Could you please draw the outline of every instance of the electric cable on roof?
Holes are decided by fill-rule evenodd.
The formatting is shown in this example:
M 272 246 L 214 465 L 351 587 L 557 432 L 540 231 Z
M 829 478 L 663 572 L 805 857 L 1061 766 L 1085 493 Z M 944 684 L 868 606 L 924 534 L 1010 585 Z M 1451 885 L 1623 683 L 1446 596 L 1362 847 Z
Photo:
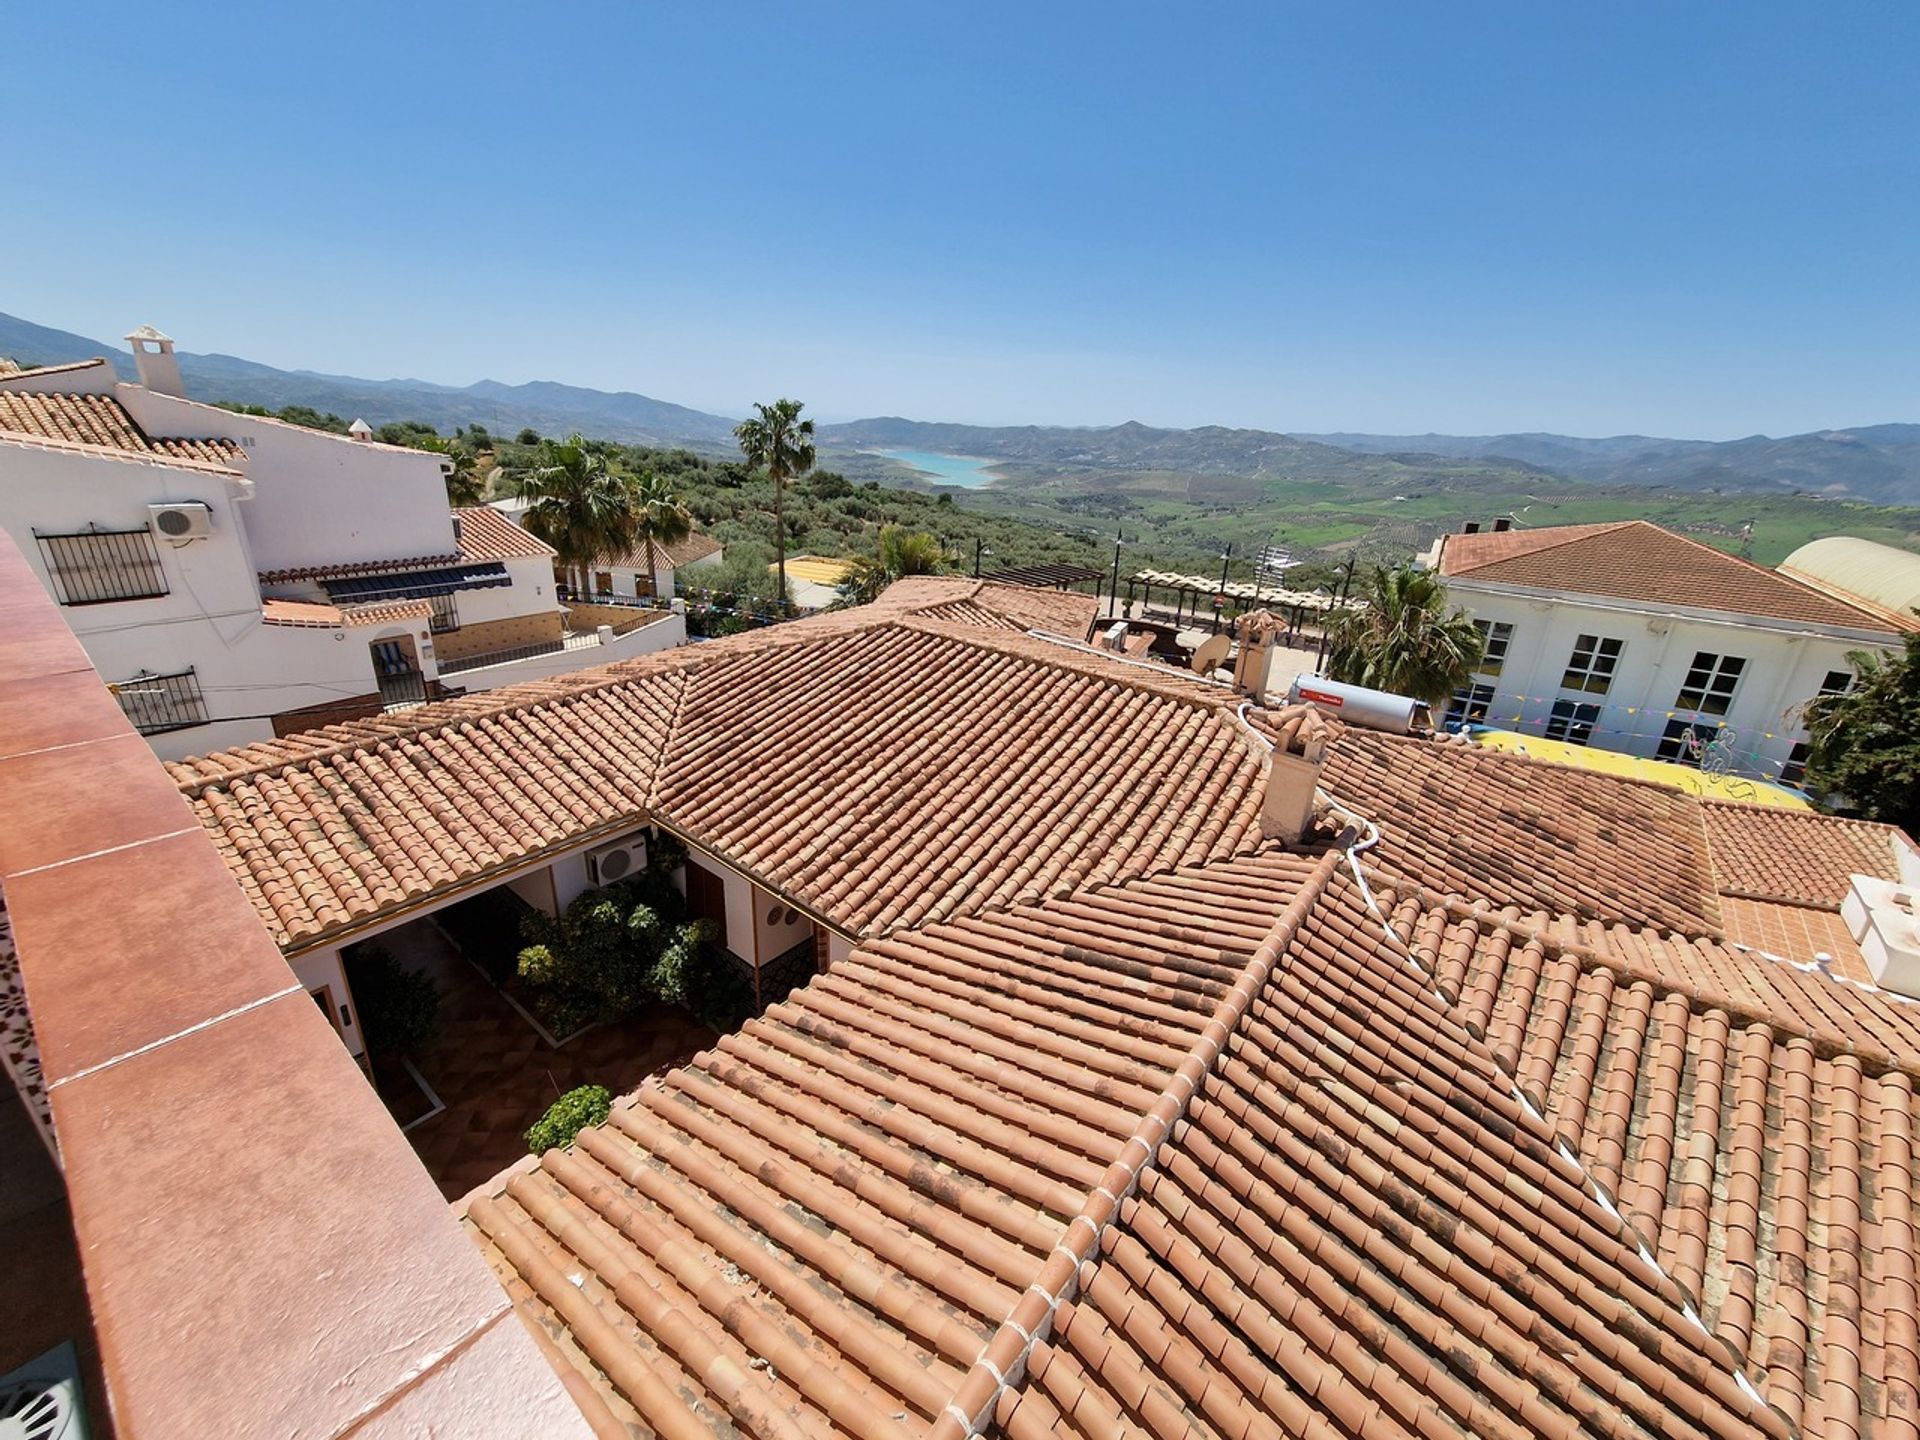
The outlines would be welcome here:
M 1709 1342 L 1715 1339 L 1698 1314 L 1684 1288 L 1662 1266 L 1641 1237 L 1626 1220 L 1616 1202 L 1565 1138 L 1557 1133 L 1488 1048 L 1487 1053 L 1496 1074 L 1508 1084 L 1511 1095 L 1526 1114 L 1538 1121 L 1547 1131 L 1551 1149 L 1567 1160 L 1603 1211 L 1615 1219 L 1621 1233 L 1617 1237 L 1628 1244 L 1658 1280 L 1669 1283 L 1682 1299 L 1682 1312 Z M 1363 871 L 1359 855 L 1379 845 L 1383 835 L 1376 823 L 1324 791 L 1316 790 L 1331 809 L 1348 821 L 1353 832 L 1364 830 L 1366 835 L 1341 849 L 1369 911 L 1381 929 L 1420 974 L 1451 1017 L 1456 1008 L 1433 981 L 1433 976 L 1409 943 L 1400 936 L 1382 912 Z M 1759 1406 L 1768 1404 L 1746 1374 L 1743 1363 L 1728 1364 L 1737 1388 Z M 1270 753 L 1278 748 L 1264 736 L 1259 736 Z M 1236 713 L 1244 720 L 1245 705 Z

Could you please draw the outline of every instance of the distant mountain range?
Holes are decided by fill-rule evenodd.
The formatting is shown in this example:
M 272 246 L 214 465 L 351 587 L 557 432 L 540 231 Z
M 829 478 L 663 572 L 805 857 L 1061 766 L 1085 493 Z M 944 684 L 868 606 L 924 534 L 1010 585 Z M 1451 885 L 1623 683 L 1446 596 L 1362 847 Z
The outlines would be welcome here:
M 528 425 L 544 434 L 580 433 L 633 444 L 688 445 L 704 450 L 731 449 L 733 420 L 629 392 L 609 392 L 542 381 L 513 386 L 487 379 L 461 388 L 414 379 L 375 380 L 280 369 L 224 354 L 178 352 L 184 382 L 193 398 L 277 408 L 299 403 L 349 419 L 361 417 L 374 425 L 403 420 L 421 420 L 449 433 L 456 427 L 477 424 L 508 436 Z M 26 364 L 53 364 L 105 355 L 124 378 L 134 378 L 133 358 L 126 344 L 113 345 L 0 314 L 0 354 Z
M 1060 474 L 1141 471 L 1315 480 L 1333 483 L 1379 477 L 1379 456 L 1413 476 L 1428 471 L 1437 482 L 1458 474 L 1462 463 L 1599 484 L 1756 493 L 1806 492 L 1882 504 L 1920 505 L 1920 424 L 1896 424 L 1719 442 L 1631 436 L 1590 439 L 1538 433 L 1480 436 L 1281 433 L 1213 426 L 1184 430 L 1154 428 L 1134 422 L 1108 427 L 982 427 L 885 417 L 820 427 L 822 448 L 838 451 L 912 449 L 1001 460 Z M 280 369 L 228 355 L 179 352 L 183 377 L 195 398 L 279 408 L 296 403 L 373 423 L 416 419 L 446 430 L 475 423 L 507 435 L 529 426 L 545 434 L 574 432 L 629 443 L 687 447 L 707 453 L 733 453 L 732 419 L 640 395 L 542 381 L 513 386 L 486 379 L 462 388 L 414 379 L 375 380 Z M 128 349 L 0 314 L 0 354 L 29 365 L 106 356 L 130 379 L 134 369 Z

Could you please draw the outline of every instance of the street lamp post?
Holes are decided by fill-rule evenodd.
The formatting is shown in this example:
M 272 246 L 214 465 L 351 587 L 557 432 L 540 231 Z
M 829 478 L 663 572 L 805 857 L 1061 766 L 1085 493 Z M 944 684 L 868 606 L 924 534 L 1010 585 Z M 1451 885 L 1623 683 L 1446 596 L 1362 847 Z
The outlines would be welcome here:
M 1218 596 L 1214 611 L 1212 633 L 1218 635 L 1225 604 L 1230 562 L 1233 546 L 1228 541 L 1221 556 L 1222 565 Z
M 981 562 L 983 555 L 989 555 L 993 553 L 985 544 L 983 540 L 976 538 L 974 545 L 973 570 L 973 578 L 977 579 L 981 578 Z
M 1117 526 L 1114 544 L 1114 555 L 1112 569 L 1109 615 L 1117 618 L 1119 613 L 1118 593 L 1119 573 L 1123 533 Z

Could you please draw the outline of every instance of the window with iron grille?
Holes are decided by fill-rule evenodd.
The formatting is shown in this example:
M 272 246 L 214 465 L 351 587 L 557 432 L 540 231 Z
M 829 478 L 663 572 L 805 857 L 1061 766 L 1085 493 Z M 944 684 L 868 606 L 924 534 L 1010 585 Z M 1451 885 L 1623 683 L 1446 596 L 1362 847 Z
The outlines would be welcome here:
M 1513 624 L 1502 622 L 1474 621 L 1483 638 L 1484 646 L 1483 656 L 1476 669 L 1480 674 L 1498 677 L 1501 673 L 1510 648 L 1514 629 Z
M 442 633 L 460 629 L 460 622 L 454 593 L 430 596 L 430 633 Z
M 149 529 L 107 530 L 94 527 L 85 532 L 44 534 L 34 531 L 60 604 L 73 606 L 166 596 L 170 590 Z
M 150 735 L 205 724 L 208 720 L 204 699 L 193 667 L 171 674 L 142 673 L 111 686 L 123 711 L 141 734 Z
M 1742 657 L 1719 656 L 1706 652 L 1697 652 L 1676 701 L 1676 708 L 1718 715 L 1726 715 L 1746 661 Z
M 1473 683 L 1456 691 L 1451 699 L 1445 718 L 1448 724 L 1485 722 L 1495 696 L 1496 687 L 1489 683 Z
M 1596 704 L 1560 700 L 1555 702 L 1545 732 L 1545 738 L 1583 746 L 1588 744 L 1593 729 L 1601 713 L 1601 707 Z
M 1608 691 L 1623 648 L 1623 641 L 1614 638 L 1580 634 L 1577 640 L 1561 682 L 1561 688 L 1603 695 Z

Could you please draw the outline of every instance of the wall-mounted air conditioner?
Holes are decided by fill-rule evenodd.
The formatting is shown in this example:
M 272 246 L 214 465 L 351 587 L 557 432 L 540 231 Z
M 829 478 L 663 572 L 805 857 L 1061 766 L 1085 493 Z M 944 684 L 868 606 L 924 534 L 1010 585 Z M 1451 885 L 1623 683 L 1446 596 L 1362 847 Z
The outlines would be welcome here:
M 585 861 L 589 884 L 597 889 L 637 874 L 645 868 L 647 861 L 646 838 L 642 831 L 586 852 Z
M 201 502 L 186 501 L 148 505 L 150 527 L 157 536 L 168 541 L 181 542 L 208 537 L 211 533 L 211 511 L 209 506 Z

